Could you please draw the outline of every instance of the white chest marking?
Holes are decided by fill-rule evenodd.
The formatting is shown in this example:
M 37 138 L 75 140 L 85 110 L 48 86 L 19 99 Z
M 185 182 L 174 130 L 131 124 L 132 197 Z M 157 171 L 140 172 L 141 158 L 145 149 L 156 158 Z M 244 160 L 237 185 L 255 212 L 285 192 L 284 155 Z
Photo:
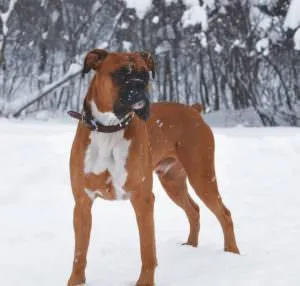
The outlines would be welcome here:
M 97 175 L 107 170 L 111 173 L 111 180 L 115 190 L 116 199 L 121 199 L 127 196 L 123 188 L 127 179 L 127 172 L 125 167 L 131 142 L 131 140 L 126 140 L 123 136 L 125 131 L 121 130 L 113 133 L 104 133 L 92 131 L 90 134 L 90 138 L 91 142 L 86 151 L 85 157 L 84 168 L 84 173 L 93 173 Z M 117 124 L 119 121 L 113 113 L 109 112 L 104 112 L 106 113 L 99 112 L 94 102 L 91 102 L 92 115 L 103 124 Z
M 90 189 L 85 188 L 84 190 L 85 192 L 92 201 L 94 201 L 94 200 L 97 196 L 97 195 L 101 197 L 104 197 L 102 192 L 98 190 L 94 191 L 88 190 Z

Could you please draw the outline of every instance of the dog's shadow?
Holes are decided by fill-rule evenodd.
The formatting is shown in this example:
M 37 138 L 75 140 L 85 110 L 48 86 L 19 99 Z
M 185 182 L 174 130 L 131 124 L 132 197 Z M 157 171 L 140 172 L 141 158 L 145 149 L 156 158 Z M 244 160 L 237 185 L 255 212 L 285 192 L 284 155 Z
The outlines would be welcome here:
M 105 286 L 135 286 L 136 284 L 136 282 L 134 281 L 116 282 L 111 283 L 113 282 L 108 281 L 108 279 L 102 280 L 96 279 L 98 280 L 90 281 L 88 283 L 80 285 L 81 286 L 100 286 L 98 285 Z M 166 284 L 158 283 L 160 284 L 156 283 L 155 282 L 155 286 L 167 286 Z

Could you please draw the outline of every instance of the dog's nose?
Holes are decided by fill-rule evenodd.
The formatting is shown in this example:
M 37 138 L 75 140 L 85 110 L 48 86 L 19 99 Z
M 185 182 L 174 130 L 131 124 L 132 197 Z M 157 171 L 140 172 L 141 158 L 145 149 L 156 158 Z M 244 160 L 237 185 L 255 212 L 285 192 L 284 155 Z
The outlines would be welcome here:
M 128 79 L 125 83 L 126 86 L 130 89 L 138 90 L 140 89 L 144 89 L 146 87 L 147 83 L 143 80 L 139 78 L 130 78 L 132 79 Z
M 136 78 L 132 78 L 125 82 L 124 89 L 123 88 L 124 93 L 123 93 L 126 98 L 127 96 L 127 100 L 129 104 L 131 104 L 136 103 L 136 102 L 141 100 L 145 95 L 146 85 L 144 81 L 140 79 Z

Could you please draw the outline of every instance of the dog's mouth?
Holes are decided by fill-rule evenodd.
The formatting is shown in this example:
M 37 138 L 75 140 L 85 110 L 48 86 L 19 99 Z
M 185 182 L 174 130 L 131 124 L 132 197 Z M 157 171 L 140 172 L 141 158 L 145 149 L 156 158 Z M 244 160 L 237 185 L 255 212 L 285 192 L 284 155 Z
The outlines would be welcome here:
M 148 119 L 149 115 L 150 108 L 149 107 L 150 104 L 149 99 L 145 98 L 144 98 L 132 104 L 125 104 L 121 102 L 116 103 L 113 110 L 116 116 L 120 119 L 124 118 L 127 114 L 133 111 L 136 115 L 138 115 L 141 119 L 145 121 Z
M 131 106 L 132 110 L 138 115 L 138 117 L 145 121 L 149 118 L 150 114 L 150 102 L 148 98 L 146 98 L 144 99 L 139 101 L 132 105 Z
M 115 106 L 114 111 L 117 116 L 124 116 L 124 113 L 133 111 L 140 118 L 144 121 L 148 119 L 149 115 L 149 92 L 147 88 L 146 84 L 142 79 L 136 78 L 131 78 L 126 81 L 120 88 L 119 95 L 119 99 Z
M 146 103 L 145 100 L 141 100 L 131 105 L 131 108 L 134 110 L 139 110 L 145 107 Z

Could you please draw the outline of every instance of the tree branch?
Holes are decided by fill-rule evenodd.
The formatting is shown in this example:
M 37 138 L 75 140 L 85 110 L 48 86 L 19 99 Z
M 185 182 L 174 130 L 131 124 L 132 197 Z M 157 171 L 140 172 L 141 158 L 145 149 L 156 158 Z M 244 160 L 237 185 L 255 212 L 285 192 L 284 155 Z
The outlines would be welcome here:
M 29 102 L 22 106 L 16 111 L 13 114 L 14 117 L 19 117 L 24 110 L 25 110 L 35 103 L 39 101 L 59 87 L 61 87 L 67 83 L 69 81 L 77 76 L 81 74 L 81 67 L 80 69 L 79 67 L 68 73 L 61 79 L 44 87 L 42 91 L 38 92 Z

